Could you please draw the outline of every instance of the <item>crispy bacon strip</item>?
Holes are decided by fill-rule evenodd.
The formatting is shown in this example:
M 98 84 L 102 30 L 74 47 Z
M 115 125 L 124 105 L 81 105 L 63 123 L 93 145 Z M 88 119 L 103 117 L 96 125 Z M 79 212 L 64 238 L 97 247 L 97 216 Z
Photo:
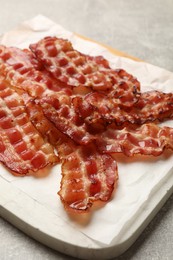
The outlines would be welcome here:
M 54 37 L 47 37 L 34 44 L 30 45 L 31 50 L 34 52 L 39 61 L 40 61 L 44 64 L 45 68 L 53 74 L 55 78 L 72 86 L 73 87 L 77 87 L 82 86 L 98 91 L 102 91 L 105 95 L 113 98 L 115 102 L 124 106 L 132 106 L 138 99 L 138 93 L 140 90 L 140 85 L 136 78 L 129 74 L 123 70 L 115 70 L 111 69 L 107 60 L 100 56 L 96 57 L 92 57 L 81 53 L 73 49 L 72 45 L 69 41 L 62 39 Z
M 72 138 L 75 142 L 80 144 L 85 145 L 94 140 L 96 140 L 97 145 L 99 148 L 100 152 L 107 153 L 123 153 L 128 156 L 131 156 L 135 154 L 141 154 L 158 156 L 167 148 L 172 149 L 172 135 L 173 131 L 172 128 L 160 128 L 156 125 L 152 124 L 145 124 L 140 127 L 132 126 L 128 125 L 127 127 L 121 128 L 117 128 L 114 124 L 114 128 L 110 126 L 107 130 L 103 131 L 99 134 L 97 134 L 99 129 L 95 127 L 95 132 L 91 128 L 92 132 L 87 132 L 86 126 L 82 123 L 78 125 L 74 124 L 75 120 L 72 122 L 70 121 L 72 117 L 68 114 L 69 110 L 67 108 L 66 113 L 69 124 L 68 123 L 66 130 L 64 127 L 64 122 L 61 126 L 61 112 L 57 115 L 57 110 L 58 106 L 52 106 L 51 103 L 52 102 L 51 98 L 48 100 L 44 99 L 42 102 L 43 111 L 47 118 L 53 122 L 58 129 L 66 134 Z M 156 111 L 151 109 L 150 115 L 151 119 L 155 113 L 160 113 L 160 119 L 164 116 L 168 116 L 168 113 L 172 114 L 173 113 L 166 108 L 164 114 L 161 113 L 162 109 L 164 109 L 161 102 L 159 102 L 160 99 L 155 98 L 155 103 L 161 110 Z M 169 98 L 169 94 L 163 94 L 163 96 L 166 95 L 166 98 Z M 151 107 L 151 104 L 147 105 Z M 70 132 L 67 131 L 70 129 Z M 141 116 L 141 120 L 143 119 Z M 169 108 L 169 101 L 168 106 Z
M 74 210 L 82 212 L 86 211 L 92 206 L 93 202 L 97 200 L 106 201 L 110 199 L 113 190 L 117 184 L 118 176 L 117 165 L 115 160 L 109 155 L 104 155 L 99 153 L 96 148 L 94 144 L 83 146 L 76 145 L 72 140 L 65 135 L 58 131 L 55 127 L 44 115 L 42 110 L 40 106 L 33 101 L 29 101 L 27 105 L 27 110 L 33 123 L 40 133 L 50 141 L 56 148 L 58 152 L 61 159 L 62 165 L 62 175 L 61 186 L 59 194 L 64 205 L 67 210 Z
M 123 153 L 128 156 L 132 156 L 136 154 L 149 155 L 158 156 L 162 154 L 165 149 L 173 149 L 173 128 L 167 127 L 160 127 L 155 124 L 152 123 L 148 124 L 144 124 L 139 127 L 133 127 L 127 126 L 122 129 L 118 129 L 114 127 L 109 127 L 105 132 L 100 135 L 96 141 L 98 147 L 101 152 L 106 153 Z
M 82 120 L 82 119 L 78 117 L 78 113 L 77 115 L 71 105 L 72 100 L 71 97 L 67 98 L 67 96 L 58 98 L 59 97 L 54 95 L 52 96 L 47 96 L 41 99 L 37 100 L 37 102 L 41 105 L 44 115 L 55 125 L 57 129 L 68 136 L 74 141 L 78 144 L 85 145 L 92 141 L 93 137 L 87 130 L 86 126 Z
M 79 96 L 75 97 L 74 106 L 75 111 L 82 117 L 87 124 L 92 125 L 98 123 L 107 124 L 114 123 L 119 126 L 127 123 L 134 124 L 143 124 L 147 122 L 157 121 L 162 121 L 169 118 L 172 118 L 173 114 L 173 93 L 164 93 L 157 91 L 142 92 L 140 97 L 133 107 L 127 109 L 123 108 L 116 104 L 111 100 L 100 93 L 95 92 L 87 94 L 84 98 Z
M 48 90 L 61 92 L 65 91 L 66 95 L 71 95 L 71 91 L 70 87 L 66 88 L 62 82 L 59 82 L 52 77 L 49 72 L 45 70 L 43 66 L 35 57 L 31 51 L 27 50 L 22 50 L 18 48 L 14 47 L 6 47 L 0 44 L 0 73 L 5 76 L 12 85 L 21 89 L 27 92 L 30 96 L 35 97 L 39 97 L 48 92 Z
M 91 144 L 88 146 L 83 146 L 79 147 L 76 151 L 68 155 L 64 160 L 62 164 L 62 174 L 61 189 L 59 192 L 62 201 L 66 209 L 70 210 L 85 211 L 90 208 L 94 201 L 99 200 L 104 201 L 108 201 L 110 198 L 115 185 L 117 184 L 118 175 L 117 170 L 117 165 L 115 160 L 110 156 L 105 155 L 101 154 L 97 151 L 96 147 Z
M 86 102 L 83 107 L 80 102 L 79 104 L 80 97 L 71 97 L 62 99 L 58 101 L 56 96 L 50 96 L 42 99 L 38 101 L 41 105 L 44 113 L 47 118 L 62 132 L 68 136 L 78 144 L 86 145 L 96 139 L 99 133 L 101 141 L 99 141 L 105 143 L 105 139 L 108 132 L 107 130 L 107 122 L 105 122 L 104 117 L 100 119 L 99 114 L 94 110 L 91 111 L 91 106 Z M 153 92 L 143 94 L 143 99 L 140 100 L 140 103 L 135 107 L 128 111 L 117 109 L 116 117 L 117 121 L 116 124 L 120 126 L 123 122 L 127 127 L 128 131 L 133 133 L 136 128 L 135 124 L 142 124 L 149 121 L 163 120 L 166 118 L 172 118 L 173 109 L 173 103 L 172 101 L 173 97 L 172 93 L 166 94 L 155 91 Z M 94 121 L 88 119 L 90 111 L 95 114 Z M 117 130 L 117 127 L 110 128 L 112 132 L 114 131 L 116 136 L 117 131 L 122 131 L 122 125 L 121 130 Z M 112 144 L 116 146 L 117 141 L 111 140 Z M 87 117 L 87 121 L 83 119 Z M 131 126 L 128 124 L 131 123 Z
M 36 98 L 40 98 L 44 95 L 46 100 L 50 100 L 49 95 L 54 96 L 53 103 L 57 105 L 59 103 L 60 110 L 56 117 L 59 130 L 66 133 L 66 131 L 70 132 L 69 127 L 73 128 L 73 125 L 77 131 L 76 136 L 80 134 L 80 129 L 76 126 L 74 121 L 78 117 L 74 114 L 74 110 L 70 106 L 70 101 L 71 89 L 64 84 L 61 83 L 56 80 L 44 69 L 43 70 L 41 66 L 38 62 L 34 57 L 32 52 L 28 51 L 23 51 L 17 48 L 8 48 L 4 46 L 0 46 L 0 59 L 1 63 L 0 67 L 0 71 L 12 85 L 13 85 L 28 92 L 31 97 Z M 67 111 L 70 111 L 69 116 L 66 118 Z M 71 114 L 71 118 L 70 119 L 71 123 L 69 126 L 69 117 Z M 84 137 L 86 133 L 82 130 Z M 60 115 L 60 119 L 58 118 Z
M 20 95 L 17 94 L 11 87 L 8 82 L 1 77 L 0 82 L 0 161 L 7 167 L 11 170 L 22 175 L 26 174 L 30 171 L 36 171 L 46 166 L 47 165 L 52 164 L 58 161 L 58 159 L 55 155 L 52 146 L 48 143 L 44 141 L 38 132 L 31 123 L 26 113 L 24 103 Z

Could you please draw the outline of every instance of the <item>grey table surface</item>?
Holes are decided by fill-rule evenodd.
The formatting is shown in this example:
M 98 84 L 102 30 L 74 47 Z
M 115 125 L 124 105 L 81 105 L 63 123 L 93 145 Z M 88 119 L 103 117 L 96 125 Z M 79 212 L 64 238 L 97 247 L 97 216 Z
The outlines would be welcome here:
M 0 34 L 1 34 L 15 27 L 23 21 L 31 18 L 38 14 L 42 14 L 60 24 L 68 30 L 73 31 L 137 57 L 150 63 L 164 68 L 173 72 L 173 0 L 87 0 L 25 0 L 0 0 Z M 132 246 L 121 256 L 116 259 L 129 259 L 133 260 L 146 259 L 146 260 L 153 259 L 173 259 L 173 196 L 171 196 L 167 202 Z M 74 258 L 66 256 L 47 247 L 30 238 L 14 227 L 5 220 L 0 218 L 0 259 L 10 259 L 17 260 L 21 259 L 44 260 L 62 259 L 65 260 Z

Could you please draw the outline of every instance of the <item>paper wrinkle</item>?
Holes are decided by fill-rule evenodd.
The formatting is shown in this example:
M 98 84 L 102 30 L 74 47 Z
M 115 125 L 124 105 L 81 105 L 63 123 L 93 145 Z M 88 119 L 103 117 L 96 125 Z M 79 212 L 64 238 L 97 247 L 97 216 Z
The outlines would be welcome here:
M 128 228 L 143 211 L 143 207 L 147 205 L 147 201 L 151 199 L 153 192 L 157 191 L 169 177 L 173 164 L 172 156 L 166 159 L 162 156 L 157 158 L 153 158 L 149 161 L 135 161 L 134 159 L 124 158 L 124 161 L 118 161 L 119 175 L 118 187 L 111 201 L 102 208 L 95 211 L 92 215 L 90 223 L 85 226 L 81 226 L 69 219 L 57 195 L 59 189 L 61 177 L 61 173 L 60 165 L 53 167 L 50 174 L 43 178 L 36 178 L 31 176 L 18 178 L 13 176 L 1 165 L 0 176 L 11 182 L 14 186 L 23 191 L 36 200 L 44 205 L 67 223 L 66 229 L 68 225 L 73 226 L 98 244 L 105 244 L 109 245 L 111 241 L 118 242 Z M 173 84 L 173 73 L 144 62 L 139 62 L 131 60 L 127 58 L 116 56 L 107 51 L 105 48 L 97 44 L 82 39 L 43 16 L 40 15 L 30 20 L 25 22 L 15 29 L 5 34 L 1 37 L 1 43 L 10 46 L 16 46 L 22 48 L 26 48 L 31 44 L 46 36 L 55 36 L 69 39 L 73 43 L 75 48 L 84 53 L 92 55 L 102 55 L 109 60 L 112 68 L 123 68 L 136 77 L 141 83 L 141 87 L 142 91 L 146 91 L 156 89 L 167 92 L 171 92 Z M 173 126 L 172 120 L 164 123 L 164 125 Z

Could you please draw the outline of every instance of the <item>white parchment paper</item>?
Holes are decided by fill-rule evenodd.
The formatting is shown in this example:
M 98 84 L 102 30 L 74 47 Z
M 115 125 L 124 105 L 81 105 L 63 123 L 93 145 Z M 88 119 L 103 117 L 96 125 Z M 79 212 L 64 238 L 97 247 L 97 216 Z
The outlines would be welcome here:
M 149 158 L 148 160 L 136 159 L 130 159 L 125 157 L 117 158 L 119 169 L 119 183 L 116 192 L 113 196 L 112 200 L 103 207 L 93 212 L 90 221 L 85 225 L 81 225 L 68 217 L 57 195 L 59 188 L 61 176 L 61 170 L 60 165 L 55 166 L 45 177 L 34 177 L 30 176 L 24 177 L 15 177 L 8 172 L 1 164 L 0 167 L 0 177 L 4 178 L 23 191 L 35 200 L 36 200 L 62 219 L 62 223 L 66 223 L 66 229 L 70 224 L 79 230 L 88 237 L 99 243 L 110 244 L 112 240 L 117 241 L 122 234 L 123 230 L 128 228 L 135 219 L 137 215 L 142 214 L 143 208 L 151 198 L 152 194 L 160 188 L 165 181 L 169 178 L 173 164 L 172 156 L 167 157 L 161 156 L 157 158 Z M 152 89 L 157 89 L 166 92 L 173 92 L 173 73 L 146 63 L 133 61 L 129 59 L 120 57 L 113 55 L 106 49 L 94 43 L 82 39 L 43 16 L 40 15 L 30 20 L 25 22 L 15 29 L 1 36 L 0 43 L 9 46 L 16 46 L 22 48 L 27 48 L 31 44 L 46 36 L 55 36 L 67 38 L 72 42 L 75 48 L 84 53 L 92 55 L 102 55 L 109 60 L 113 68 L 122 68 L 136 76 L 141 83 L 141 88 L 143 92 Z M 169 126 L 173 125 L 173 123 L 171 121 L 164 123 Z

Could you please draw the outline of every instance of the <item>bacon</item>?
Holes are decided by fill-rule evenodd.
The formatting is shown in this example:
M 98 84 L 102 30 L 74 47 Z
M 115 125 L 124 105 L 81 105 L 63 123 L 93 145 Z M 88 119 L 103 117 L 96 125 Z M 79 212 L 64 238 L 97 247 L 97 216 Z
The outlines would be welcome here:
M 61 159 L 62 165 L 62 174 L 61 187 L 58 193 L 65 207 L 69 211 L 74 211 L 83 212 L 88 211 L 91 206 L 92 206 L 93 202 L 99 200 L 104 201 L 108 201 L 111 197 L 113 190 L 117 184 L 118 176 L 117 165 L 115 160 L 109 155 L 104 155 L 99 153 L 96 148 L 94 144 L 90 144 L 85 146 L 81 146 L 77 145 L 69 138 L 65 135 L 58 131 L 55 127 L 44 115 L 42 110 L 40 106 L 33 101 L 29 101 L 27 105 L 27 109 L 30 116 L 31 120 L 37 129 L 42 135 L 43 137 L 48 139 L 56 148 Z
M 121 128 L 117 128 L 114 124 L 114 127 L 110 126 L 104 132 L 101 128 L 99 135 L 97 129 L 100 130 L 100 128 L 94 128 L 95 132 L 91 129 L 93 133 L 87 131 L 85 124 L 77 125 L 70 121 L 72 117 L 70 116 L 66 118 L 69 124 L 64 123 L 61 125 L 61 118 L 60 114 L 61 112 L 57 114 L 56 106 L 53 107 L 50 103 L 54 101 L 50 99 L 48 100 L 44 99 L 42 102 L 43 112 L 47 117 L 50 120 L 54 123 L 56 127 L 69 136 L 77 143 L 85 145 L 95 140 L 100 152 L 103 153 L 123 153 L 128 156 L 131 156 L 135 154 L 141 154 L 159 156 L 165 149 L 169 148 L 172 149 L 172 128 L 160 128 L 156 125 L 152 124 L 144 124 L 140 127 L 127 125 L 127 127 Z M 164 116 L 172 112 L 165 109 L 165 113 Z M 150 113 L 154 112 L 150 117 L 155 113 L 161 112 L 152 110 Z M 162 103 L 155 104 L 162 108 Z M 67 128 L 63 128 L 65 124 Z M 163 117 L 163 114 L 159 115 Z
M 35 101 L 37 100 L 29 100 L 26 105 L 27 112 L 31 121 L 36 128 L 43 137 L 46 140 L 55 147 L 57 151 L 60 158 L 61 159 L 62 159 L 67 155 L 76 150 L 76 144 L 67 136 L 58 130 L 51 122 L 51 121 L 46 118 L 43 112 L 42 107 Z
M 85 55 L 73 49 L 71 43 L 65 40 L 54 37 L 48 37 L 31 46 L 32 51 L 9 47 L 0 46 L 0 72 L 2 77 L 0 87 L 0 160 L 10 169 L 23 175 L 31 171 L 35 171 L 57 161 L 52 146 L 57 150 L 62 164 L 62 174 L 61 187 L 58 193 L 66 209 L 81 212 L 88 211 L 95 201 L 108 201 L 111 197 L 112 192 L 117 183 L 118 177 L 117 164 L 111 154 L 123 153 L 129 157 L 138 154 L 159 156 L 166 149 L 173 149 L 173 130 L 168 127 L 160 127 L 149 122 L 157 122 L 172 117 L 173 109 L 173 94 L 155 91 L 140 93 L 140 84 L 134 77 L 123 70 L 112 70 L 107 60 L 100 56 L 96 57 Z M 16 88 L 24 91 L 19 92 Z
M 1 77 L 0 84 L 0 161 L 8 168 L 14 172 L 19 174 L 24 175 L 31 171 L 35 172 L 42 168 L 46 166 L 54 163 L 58 161 L 58 159 L 55 155 L 52 147 L 49 143 L 45 142 L 38 132 L 30 122 L 25 109 L 24 103 L 22 99 L 11 87 L 8 82 Z
M 134 156 L 135 154 L 148 155 L 158 156 L 162 154 L 165 149 L 169 149 L 173 150 L 173 128 L 167 127 L 160 127 L 155 124 L 152 123 L 148 124 L 144 124 L 139 127 L 132 127 L 128 126 L 121 129 L 117 129 L 116 127 L 110 127 L 103 133 L 97 138 L 96 142 L 100 152 L 111 154 L 109 153 L 123 153 L 127 156 Z
M 126 109 L 121 107 L 115 103 L 114 103 L 113 99 L 107 98 L 100 93 L 95 92 L 87 94 L 84 98 L 79 96 L 75 97 L 75 110 L 84 120 L 87 124 L 92 125 L 97 123 L 108 124 L 114 123 L 119 126 L 127 123 L 134 124 L 143 124 L 147 122 L 160 121 L 170 118 L 172 118 L 173 114 L 173 93 L 164 93 L 157 91 L 150 91 L 148 92 L 141 93 L 139 100 L 135 103 L 133 107 Z
M 74 141 L 79 144 L 83 145 L 87 144 L 92 141 L 93 137 L 87 130 L 86 126 L 83 122 L 81 118 L 78 117 L 73 108 L 71 105 L 72 100 L 71 97 L 63 96 L 59 97 L 59 96 L 54 95 L 52 96 L 47 96 L 41 99 L 37 100 L 37 102 L 41 105 L 44 115 L 55 125 L 57 129 L 68 136 Z
M 71 94 L 70 88 L 64 88 L 64 84 L 61 82 L 59 82 L 52 77 L 49 72 L 45 70 L 43 66 L 35 57 L 31 51 L 27 50 L 22 50 L 18 48 L 14 47 L 7 47 L 0 45 L 0 71 L 1 75 L 4 75 L 13 86 L 17 87 L 26 91 L 29 95 L 33 97 L 37 97 L 42 96 L 46 92 L 50 92 L 47 90 L 56 91 L 66 91 L 66 94 Z
M 8 48 L 4 46 L 1 46 L 0 50 L 0 58 L 2 63 L 0 69 L 1 72 L 11 84 L 18 88 L 28 92 L 31 97 L 36 98 L 40 97 L 40 103 L 43 103 L 45 113 L 51 121 L 56 122 L 56 127 L 62 132 L 66 134 L 79 143 L 83 144 L 88 142 L 90 138 L 90 135 L 86 133 L 86 127 L 84 124 L 80 127 L 81 119 L 76 115 L 71 103 L 73 99 L 71 96 L 71 89 L 67 86 L 56 80 L 52 78 L 48 72 L 42 68 L 40 64 L 35 59 L 33 55 L 30 51 L 23 51 L 17 48 Z M 50 103 L 56 106 L 56 112 L 54 107 L 50 107 Z M 57 110 L 57 106 L 59 103 L 59 110 Z M 49 104 L 45 104 L 47 100 Z M 71 131 L 68 129 L 72 129 Z M 88 139 L 86 136 L 88 135 Z
M 84 94 L 85 90 L 80 87 L 73 95 L 71 101 L 74 106 L 70 105 L 69 109 L 71 112 L 74 108 L 76 110 L 70 114 L 78 113 L 78 119 L 81 117 L 90 128 L 98 130 L 104 129 L 104 126 L 113 122 L 119 125 L 126 123 L 140 124 L 151 121 L 158 120 L 162 120 L 166 118 L 171 118 L 172 114 L 172 93 L 167 94 L 156 91 L 141 94 L 138 100 L 133 107 L 126 109 L 118 104 L 117 103 L 112 91 L 112 95 L 106 95 L 102 92 L 93 92 Z M 33 97 L 39 97 L 47 95 L 50 91 L 58 93 L 58 99 L 60 95 L 64 96 L 72 96 L 72 92 L 69 86 L 53 79 L 50 75 L 35 58 L 32 53 L 28 50 L 23 51 L 17 48 L 8 48 L 1 45 L 0 58 L 4 65 L 5 63 L 5 67 L 1 68 L 1 72 L 7 74 L 7 77 L 10 83 L 25 90 Z M 97 57 L 94 58 L 90 57 L 90 59 L 94 59 L 106 69 L 108 66 L 104 60 L 104 59 Z M 124 72 L 121 70 L 121 78 L 125 77 Z M 124 91 L 126 90 L 125 83 L 124 85 Z
M 90 145 L 88 146 L 82 146 L 72 153 L 67 156 L 64 160 L 62 164 L 62 174 L 61 189 L 58 194 L 59 194 L 64 205 L 67 210 L 87 211 L 90 208 L 94 201 L 100 200 L 103 201 L 108 201 L 110 198 L 115 185 L 117 184 L 118 177 L 116 161 L 109 156 L 98 153 L 94 145 Z
M 47 37 L 34 44 L 30 45 L 31 50 L 34 52 L 39 61 L 43 63 L 46 69 L 52 73 L 54 77 L 63 82 L 73 87 L 77 87 L 82 86 L 98 91 L 102 91 L 106 95 L 113 97 L 116 102 L 124 106 L 132 106 L 138 99 L 138 93 L 140 90 L 140 85 L 136 78 L 129 74 L 125 71 L 121 69 L 114 70 L 110 68 L 109 64 L 107 60 L 100 56 L 96 57 L 92 57 L 81 53 L 73 49 L 72 45 L 68 40 L 61 39 L 54 37 Z
M 109 121 L 105 121 L 105 117 L 100 117 L 100 113 L 89 104 L 88 102 L 80 103 L 82 97 L 59 97 L 53 96 L 45 97 L 37 101 L 42 107 L 44 115 L 57 127 L 60 131 L 68 136 L 78 144 L 85 145 L 97 139 L 97 134 L 101 134 L 103 136 L 106 131 L 108 124 L 114 123 L 117 125 L 122 127 L 131 125 L 131 129 L 129 126 L 128 128 L 130 132 L 133 125 L 138 124 L 145 124 L 143 123 L 159 120 L 161 121 L 172 117 L 173 108 L 173 104 L 172 100 L 173 96 L 172 93 L 165 94 L 157 91 L 152 91 L 154 92 L 143 93 L 140 100 L 135 107 L 128 111 L 117 108 L 117 112 L 115 114 L 112 108 L 111 115 L 114 114 L 115 119 L 111 121 L 110 116 Z M 98 109 L 102 110 L 101 105 L 99 108 L 99 101 L 98 103 Z M 115 133 L 117 129 L 115 126 Z

